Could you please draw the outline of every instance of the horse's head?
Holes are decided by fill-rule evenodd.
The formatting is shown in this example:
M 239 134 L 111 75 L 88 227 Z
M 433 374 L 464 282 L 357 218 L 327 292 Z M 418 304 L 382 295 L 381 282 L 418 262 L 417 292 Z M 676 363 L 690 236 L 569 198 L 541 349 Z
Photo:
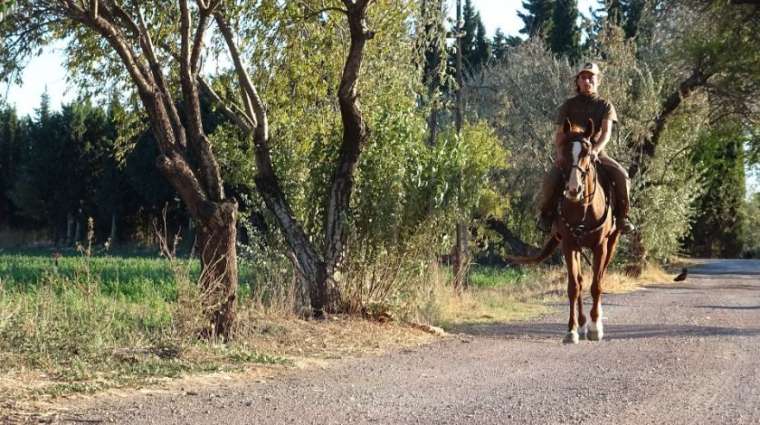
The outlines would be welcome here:
M 589 181 L 587 177 L 592 168 L 592 161 L 589 153 L 592 147 L 591 137 L 594 133 L 594 125 L 591 119 L 584 131 L 573 128 L 569 120 L 566 120 L 563 129 L 565 137 L 561 140 L 559 152 L 560 153 L 559 164 L 566 179 L 564 194 L 567 199 L 574 202 L 579 202 L 583 199 L 584 191 L 589 190 Z

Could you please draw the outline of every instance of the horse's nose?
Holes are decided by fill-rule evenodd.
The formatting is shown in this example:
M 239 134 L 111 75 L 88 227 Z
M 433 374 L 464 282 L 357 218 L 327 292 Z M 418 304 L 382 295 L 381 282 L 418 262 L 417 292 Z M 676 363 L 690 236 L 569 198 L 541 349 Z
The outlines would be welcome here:
M 581 192 L 581 188 L 574 188 L 568 187 L 567 189 L 566 187 L 565 195 L 568 199 L 573 200 L 577 200 L 580 198 Z

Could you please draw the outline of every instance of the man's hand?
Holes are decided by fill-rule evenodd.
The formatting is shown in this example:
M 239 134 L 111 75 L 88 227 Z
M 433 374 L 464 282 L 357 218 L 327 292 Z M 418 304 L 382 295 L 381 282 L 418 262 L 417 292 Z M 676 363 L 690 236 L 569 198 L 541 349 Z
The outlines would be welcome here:
M 592 147 L 589 151 L 589 155 L 591 158 L 592 162 L 598 162 L 599 160 L 597 149 L 594 147 Z

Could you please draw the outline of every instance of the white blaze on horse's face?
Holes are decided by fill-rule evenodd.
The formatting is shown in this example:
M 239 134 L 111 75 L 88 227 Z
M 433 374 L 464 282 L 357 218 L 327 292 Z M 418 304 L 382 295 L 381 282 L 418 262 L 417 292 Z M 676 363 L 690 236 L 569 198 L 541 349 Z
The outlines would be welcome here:
M 583 193 L 582 176 L 579 170 L 579 163 L 582 150 L 582 142 L 572 142 L 572 166 L 566 188 L 565 193 L 566 198 L 572 201 L 579 202 L 582 198 Z

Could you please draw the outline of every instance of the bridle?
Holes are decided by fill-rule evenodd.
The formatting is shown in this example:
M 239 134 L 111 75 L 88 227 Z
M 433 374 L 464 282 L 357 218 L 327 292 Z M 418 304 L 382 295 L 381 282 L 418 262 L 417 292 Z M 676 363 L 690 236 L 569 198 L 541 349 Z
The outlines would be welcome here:
M 573 169 L 577 169 L 580 174 L 582 195 L 579 202 L 583 207 L 583 214 L 579 223 L 572 224 L 568 222 L 566 218 L 563 214 L 563 207 L 565 203 L 566 197 L 562 196 L 557 207 L 557 215 L 575 239 L 577 244 L 580 245 L 580 240 L 584 235 L 592 233 L 603 227 L 607 219 L 610 207 L 610 200 L 608 196 L 605 196 L 605 211 L 598 225 L 593 228 L 587 228 L 585 224 L 588 212 L 599 185 L 599 177 L 597 173 L 597 161 L 591 161 L 585 170 L 576 164 L 572 165 L 566 173 L 563 169 L 562 175 L 566 185 L 568 180 Z M 592 169 L 595 171 L 593 188 L 590 193 L 585 193 L 586 180 Z
M 580 174 L 581 182 L 581 190 L 583 194 L 581 198 L 580 202 L 584 204 L 584 219 L 585 217 L 585 212 L 597 189 L 598 183 L 598 178 L 594 178 L 594 186 L 592 192 L 587 194 L 585 190 L 586 184 L 585 186 L 586 179 L 592 168 L 596 171 L 596 161 L 590 161 L 589 165 L 584 169 L 577 164 L 572 164 L 567 173 L 562 169 L 562 176 L 566 186 L 573 169 L 577 169 Z M 573 143 L 578 142 L 583 144 L 583 139 L 569 141 L 568 143 Z

